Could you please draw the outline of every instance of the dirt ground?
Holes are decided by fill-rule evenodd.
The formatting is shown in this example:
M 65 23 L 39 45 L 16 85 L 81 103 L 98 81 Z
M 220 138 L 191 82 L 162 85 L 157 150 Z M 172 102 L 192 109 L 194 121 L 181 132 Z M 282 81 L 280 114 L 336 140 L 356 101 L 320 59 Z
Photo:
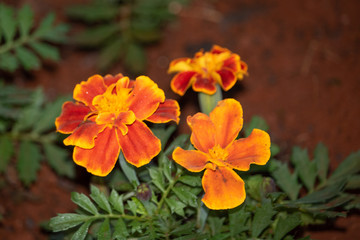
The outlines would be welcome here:
M 263 0 L 234 0 L 214 1 L 196 0 L 180 11 L 178 20 L 167 26 L 162 41 L 147 48 L 148 65 L 146 75 L 150 76 L 166 93 L 167 97 L 180 100 L 182 111 L 181 131 L 186 132 L 185 117 L 198 111 L 198 107 L 194 102 L 195 95 L 190 91 L 181 99 L 171 92 L 169 82 L 171 78 L 166 72 L 169 62 L 173 59 L 181 57 L 190 57 L 201 48 L 208 49 L 214 44 L 218 44 L 238 54 L 249 66 L 249 76 L 224 95 L 224 97 L 233 97 L 240 101 L 244 110 L 245 124 L 254 115 L 259 115 L 266 119 L 270 127 L 270 134 L 273 142 L 279 145 L 284 153 L 289 153 L 292 146 L 297 145 L 308 148 L 311 153 L 318 142 L 323 142 L 329 149 L 332 171 L 349 154 L 360 149 L 359 133 L 360 101 L 360 23 L 357 19 L 360 3 L 356 0 L 341 1 L 337 0 L 305 0 L 301 1 Z M 9 182 L 9 187 L 0 189 L 0 212 L 3 217 L 0 227 L 0 238 L 29 240 L 36 239 L 48 239 L 47 235 L 39 229 L 39 224 L 61 212 L 72 212 L 75 206 L 70 201 L 70 191 L 79 191 L 86 192 L 86 186 L 57 176 L 45 165 L 40 169 L 38 181 L 28 189 L 21 187 L 15 177 Z M 32 80 L 26 80 L 23 74 L 16 75 L 14 81 L 17 85 L 27 87 L 43 86 L 49 98 L 71 93 L 76 83 L 84 80 L 96 73 L 97 53 L 91 52 L 80 52 L 70 46 L 63 46 L 61 52 L 62 60 L 50 69 L 31 72 Z M 311 228 L 305 231 L 314 239 L 334 240 L 339 239 L 360 239 L 360 216 L 355 213 L 346 218 L 338 220 L 334 223 L 321 228 Z M 64 11 L 65 7 L 75 2 L 87 2 L 79 0 L 35 0 L 13 1 L 4 1 L 20 7 L 24 2 L 29 2 L 38 16 L 44 16 L 47 12 L 56 11 L 59 20 L 67 21 Z M 120 62 L 108 72 L 114 74 L 121 72 L 126 74 Z M 84 176 L 84 169 L 78 169 Z

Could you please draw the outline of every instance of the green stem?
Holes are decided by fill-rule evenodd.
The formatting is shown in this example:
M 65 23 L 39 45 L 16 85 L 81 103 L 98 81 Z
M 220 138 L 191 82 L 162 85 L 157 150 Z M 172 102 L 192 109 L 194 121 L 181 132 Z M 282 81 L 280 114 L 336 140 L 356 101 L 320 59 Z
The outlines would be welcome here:
M 10 50 L 15 49 L 20 46 L 30 42 L 38 40 L 37 39 L 37 37 L 33 36 L 28 36 L 26 37 L 22 37 L 13 42 L 11 41 L 7 43 L 0 47 L 0 55 L 8 51 L 12 51 Z
M 202 92 L 199 92 L 198 97 L 200 108 L 201 112 L 202 112 L 208 115 L 216 106 L 218 102 L 222 100 L 222 92 L 221 88 L 219 84 L 217 84 L 217 88 L 216 92 L 212 95 L 207 94 Z
M 164 202 L 171 190 L 174 186 L 176 183 L 179 176 L 178 174 L 170 183 L 169 185 L 163 194 L 161 199 L 158 205 L 157 209 L 155 213 L 157 215 L 159 212 Z

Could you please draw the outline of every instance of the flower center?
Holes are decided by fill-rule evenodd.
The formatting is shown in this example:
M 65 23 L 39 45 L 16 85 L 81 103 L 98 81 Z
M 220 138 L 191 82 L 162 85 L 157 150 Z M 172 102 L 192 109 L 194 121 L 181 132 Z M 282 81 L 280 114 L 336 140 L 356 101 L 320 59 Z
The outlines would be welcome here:
M 226 160 L 228 156 L 228 152 L 224 149 L 219 146 L 220 145 L 215 145 L 211 150 L 210 148 L 208 155 L 209 153 L 209 158 L 208 160 L 213 163 L 219 166 L 227 166 Z
M 207 52 L 205 54 L 197 58 L 195 58 L 195 62 L 197 66 L 199 72 L 201 72 L 203 77 L 207 77 L 212 73 L 217 71 L 221 69 L 224 63 L 224 61 L 231 55 L 227 52 L 226 52 L 218 54 L 214 54 Z

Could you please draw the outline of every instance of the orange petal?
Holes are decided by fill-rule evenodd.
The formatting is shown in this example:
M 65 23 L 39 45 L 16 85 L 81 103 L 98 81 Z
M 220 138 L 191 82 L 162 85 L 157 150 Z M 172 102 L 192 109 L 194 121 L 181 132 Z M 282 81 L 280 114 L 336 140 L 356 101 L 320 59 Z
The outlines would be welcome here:
M 204 77 L 200 75 L 196 75 L 196 77 L 195 81 L 192 86 L 193 90 L 197 92 L 202 92 L 211 95 L 215 93 L 216 91 L 216 83 L 215 79 L 209 76 L 210 77 Z
M 159 86 L 149 78 L 145 76 L 141 76 L 136 79 L 133 91 L 131 92 L 128 100 L 130 104 L 129 106 L 129 110 L 133 111 L 137 119 L 143 120 L 151 116 L 155 112 L 158 107 L 160 103 L 165 101 L 165 96 L 164 91 L 157 87 Z
M 219 54 L 225 52 L 230 52 L 228 49 L 221 47 L 218 45 L 214 45 L 211 50 L 210 52 L 214 54 Z
M 179 122 L 180 110 L 180 108 L 178 102 L 174 100 L 168 99 L 164 101 L 166 102 L 160 103 L 160 104 L 158 108 L 150 117 L 145 120 L 147 120 L 154 123 L 165 123 L 170 121 L 174 121 L 177 123 Z
M 269 135 L 265 132 L 258 129 L 254 129 L 250 135 L 246 138 L 239 139 L 234 142 L 228 149 L 229 154 L 226 162 L 234 168 L 238 170 L 245 171 L 249 170 L 250 164 L 265 165 L 270 157 L 270 146 L 271 144 Z
M 90 112 L 90 108 L 80 103 L 75 103 L 67 101 L 63 104 L 62 109 L 61 115 L 57 118 L 56 119 L 55 123 L 57 131 L 66 134 L 72 133 L 75 129 L 77 127 L 83 122 L 86 115 Z
M 169 66 L 168 73 L 179 72 L 189 71 L 193 70 L 191 64 L 191 59 L 189 58 L 179 58 L 172 61 Z
M 92 101 L 95 96 L 103 94 L 106 90 L 106 86 L 102 77 L 103 76 L 97 75 L 95 75 L 91 77 L 86 81 L 84 81 L 79 84 L 77 84 L 74 90 L 73 94 L 73 98 L 78 101 L 82 102 L 86 105 L 88 106 L 92 106 Z
M 85 149 L 78 147 L 74 147 L 73 158 L 75 163 L 86 168 L 88 172 L 98 176 L 105 176 L 109 174 L 114 167 L 119 155 L 120 151 L 120 147 L 114 129 L 107 128 L 99 134 L 95 140 L 95 146 L 90 149 Z
M 188 116 L 187 121 L 188 124 L 192 130 L 192 133 L 190 139 L 195 148 L 205 153 L 206 153 L 215 146 L 215 127 L 213 123 L 208 116 L 202 113 L 198 113 L 193 116 L 194 117 Z
M 232 88 L 235 84 L 237 80 L 237 77 L 232 70 L 224 68 L 216 72 L 220 75 L 221 80 L 220 83 L 220 84 L 222 88 L 226 91 L 227 91 Z
M 135 114 L 131 111 L 126 111 L 128 112 L 123 112 L 119 114 L 114 123 L 114 125 L 120 129 L 122 135 L 124 135 L 128 133 L 128 125 L 132 124 L 135 122 L 136 118 Z
M 112 84 L 116 83 L 119 79 L 123 78 L 123 75 L 120 73 L 114 76 L 110 74 L 107 74 L 104 78 L 104 82 L 106 86 L 110 86 Z
M 234 99 L 226 99 L 221 101 L 220 101 L 214 109 L 210 114 L 210 118 L 214 125 L 215 129 L 216 143 L 220 145 L 224 150 L 229 144 L 235 140 L 242 127 L 243 123 L 243 113 L 242 108 L 239 102 Z
M 244 182 L 232 169 L 225 167 L 218 167 L 215 171 L 210 169 L 205 170 L 204 175 L 202 179 L 202 183 L 205 193 L 205 194 L 202 200 L 207 207 L 214 210 L 229 209 L 234 208 L 238 206 L 243 203 L 246 197 L 245 186 Z
M 240 56 L 236 54 L 231 54 L 231 56 L 224 61 L 222 67 L 231 70 L 236 73 L 237 72 L 241 70 L 240 61 Z
M 122 151 L 126 160 L 137 167 L 140 167 L 148 163 L 160 152 L 161 148 L 161 143 L 159 139 L 155 137 L 151 131 L 146 125 L 146 124 L 140 121 L 136 120 L 132 125 L 128 125 L 128 132 L 126 135 L 122 135 L 118 130 L 118 134 L 117 134 Z
M 175 75 L 171 81 L 171 87 L 172 91 L 180 95 L 181 96 L 183 96 L 186 91 L 190 86 L 192 82 L 193 77 L 198 73 L 194 71 L 184 71 L 186 72 L 181 72 Z
M 89 149 L 94 147 L 95 143 L 95 139 L 98 135 L 100 133 L 105 129 L 106 125 L 99 125 L 94 122 L 90 121 L 83 122 L 79 127 L 74 130 L 74 132 L 63 141 L 65 145 L 74 145 L 85 149 Z
M 206 166 L 207 162 L 207 156 L 206 154 L 196 150 L 183 150 L 182 148 L 178 147 L 173 151 L 172 156 L 173 160 L 180 165 L 188 170 L 192 172 L 199 172 L 203 170 Z

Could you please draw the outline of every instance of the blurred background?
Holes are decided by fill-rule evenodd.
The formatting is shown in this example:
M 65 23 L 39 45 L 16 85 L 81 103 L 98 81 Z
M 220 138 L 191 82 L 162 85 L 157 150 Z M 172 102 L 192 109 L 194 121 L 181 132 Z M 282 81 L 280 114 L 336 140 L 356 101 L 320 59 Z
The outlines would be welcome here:
M 95 74 L 120 73 L 133 77 L 144 74 L 154 80 L 165 92 L 167 97 L 178 100 L 182 108 L 179 132 L 190 132 L 185 122 L 186 116 L 199 111 L 195 94 L 190 90 L 181 98 L 170 90 L 171 75 L 166 72 L 171 60 L 182 57 L 192 57 L 199 49 L 210 50 L 213 44 L 217 44 L 239 54 L 249 67 L 249 75 L 223 96 L 237 99 L 243 106 L 245 123 L 256 115 L 263 117 L 269 125 L 271 138 L 281 149 L 280 159 L 288 159 L 292 145 L 306 146 L 311 154 L 319 141 L 328 146 L 332 170 L 349 154 L 360 149 L 359 133 L 360 103 L 360 22 L 357 17 L 360 4 L 357 0 L 342 1 L 336 0 L 303 1 L 259 0 L 189 0 L 177 1 L 169 0 L 125 1 L 105 0 L 101 1 L 85 0 L 1 0 L 0 3 L 19 9 L 25 4 L 29 5 L 33 12 L 35 27 L 50 13 L 54 13 L 54 26 L 64 23 L 64 28 L 45 39 L 58 49 L 58 55 L 42 59 L 39 66 L 22 66 L 0 69 L 0 79 L 5 84 L 13 84 L 18 87 L 32 89 L 41 86 L 47 99 L 53 100 L 61 96 L 71 94 L 76 84 Z M 80 178 L 75 182 L 54 173 L 46 163 L 39 168 L 37 181 L 25 189 L 16 177 L 14 168 L 9 166 L 5 174 L 1 175 L 0 222 L 0 239 L 49 239 L 40 229 L 37 225 L 61 212 L 72 211 L 75 207 L 70 200 L 70 191 L 87 191 Z M 315 239 L 359 239 L 359 215 L 354 214 L 330 224 L 325 229 L 309 228 L 310 236 Z M 0 58 L 0 68 L 5 65 L 4 58 Z M 64 35 L 64 40 L 57 41 Z

